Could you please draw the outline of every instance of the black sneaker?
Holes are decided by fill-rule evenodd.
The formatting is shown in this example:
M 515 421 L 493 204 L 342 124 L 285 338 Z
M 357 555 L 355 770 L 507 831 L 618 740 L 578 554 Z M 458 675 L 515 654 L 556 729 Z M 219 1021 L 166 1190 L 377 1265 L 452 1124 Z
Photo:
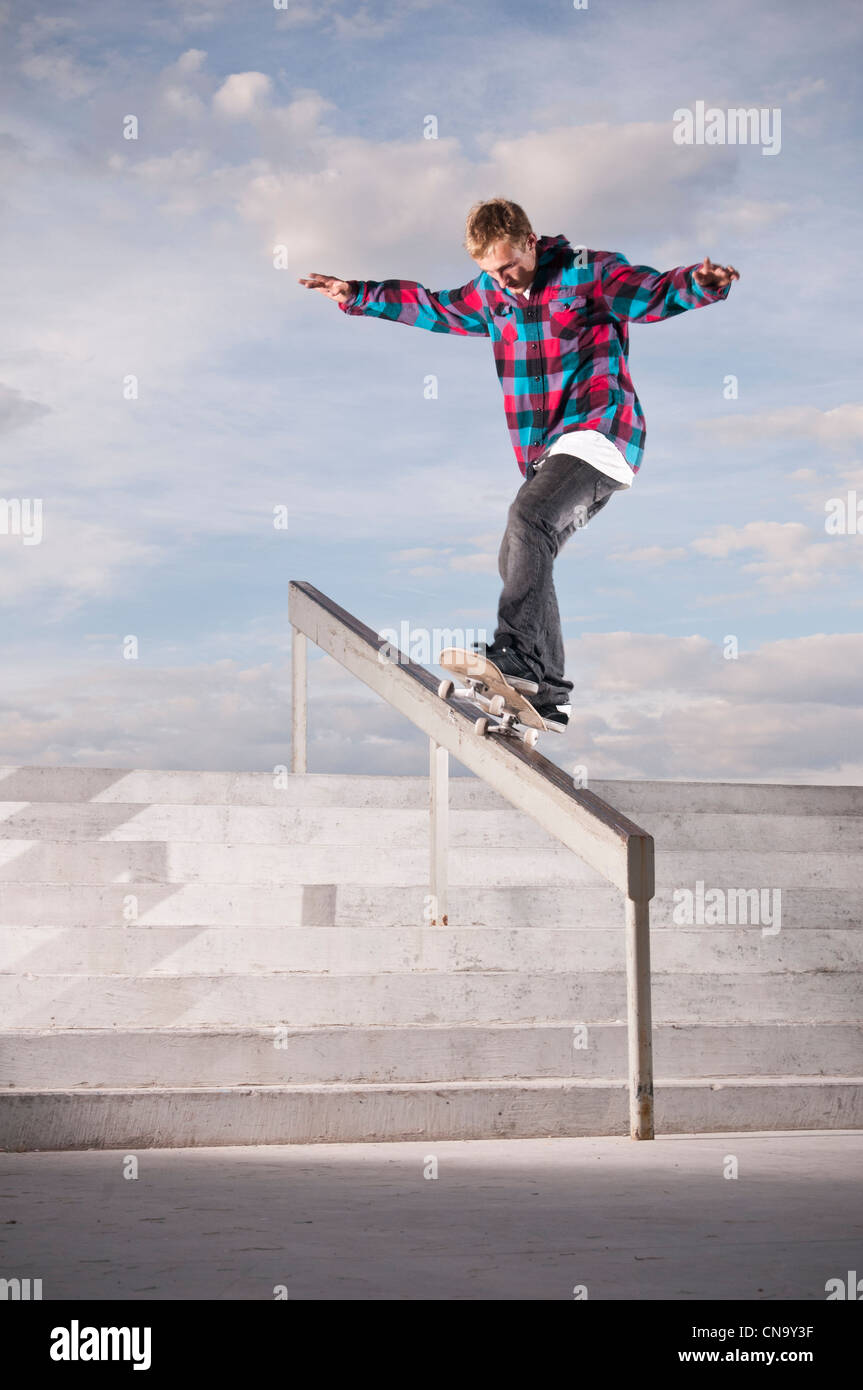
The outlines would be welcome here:
M 494 644 L 474 643 L 474 649 L 496 665 L 501 672 L 516 688 L 529 695 L 537 693 L 540 687 L 535 674 L 514 648 L 506 646 L 498 647 Z
M 533 705 L 536 711 L 544 720 L 550 730 L 564 732 L 568 724 L 571 709 L 571 705 L 558 705 L 551 703 Z

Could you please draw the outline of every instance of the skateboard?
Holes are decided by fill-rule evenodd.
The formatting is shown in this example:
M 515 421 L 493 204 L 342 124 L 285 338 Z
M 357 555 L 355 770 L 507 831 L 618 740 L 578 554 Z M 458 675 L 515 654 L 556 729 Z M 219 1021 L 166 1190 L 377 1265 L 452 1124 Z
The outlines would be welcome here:
M 444 679 L 439 684 L 438 693 L 441 698 L 465 698 L 487 712 L 475 721 L 475 730 L 479 735 L 495 734 L 517 738 L 533 749 L 541 732 L 549 728 L 525 695 L 537 693 L 538 685 L 534 682 L 504 676 L 496 665 L 476 651 L 448 647 L 440 653 L 439 664 L 463 680 L 465 685 L 457 689 L 453 679 Z

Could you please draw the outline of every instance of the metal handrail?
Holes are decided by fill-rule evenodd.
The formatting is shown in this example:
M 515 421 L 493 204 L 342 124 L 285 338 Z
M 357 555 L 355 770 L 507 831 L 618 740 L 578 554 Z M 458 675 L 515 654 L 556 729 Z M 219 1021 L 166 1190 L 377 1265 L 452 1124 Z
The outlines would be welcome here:
M 386 642 L 379 635 L 308 582 L 292 581 L 289 586 L 289 615 L 293 630 L 292 771 L 306 772 L 306 637 L 311 640 L 430 736 L 434 841 L 440 851 L 445 829 L 445 799 L 441 795 L 444 760 L 448 752 L 564 844 L 625 894 L 629 1106 L 631 1138 L 654 1139 L 654 1113 L 650 976 L 649 903 L 655 892 L 653 837 L 586 788 L 578 788 L 558 765 L 515 738 L 479 738 L 475 731 L 476 709 L 466 701 L 440 699 L 437 677 Z

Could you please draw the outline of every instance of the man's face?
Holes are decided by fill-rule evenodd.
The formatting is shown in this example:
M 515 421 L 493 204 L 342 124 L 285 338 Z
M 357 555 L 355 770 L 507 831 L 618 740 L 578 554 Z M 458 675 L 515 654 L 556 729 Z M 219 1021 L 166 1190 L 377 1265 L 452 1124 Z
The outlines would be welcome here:
M 536 254 L 537 236 L 531 232 L 523 249 L 516 248 L 508 241 L 500 241 L 494 244 L 482 258 L 475 260 L 481 271 L 488 272 L 501 288 L 516 291 L 526 289 L 533 278 L 536 268 L 537 258 Z

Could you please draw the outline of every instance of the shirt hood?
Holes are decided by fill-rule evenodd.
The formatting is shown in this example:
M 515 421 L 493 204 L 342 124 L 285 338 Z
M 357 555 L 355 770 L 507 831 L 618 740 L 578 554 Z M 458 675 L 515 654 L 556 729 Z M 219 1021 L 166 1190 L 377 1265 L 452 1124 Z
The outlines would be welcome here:
M 538 242 L 538 267 L 548 264 L 565 249 L 571 249 L 570 244 L 566 236 L 561 234 L 551 237 L 539 237 Z

